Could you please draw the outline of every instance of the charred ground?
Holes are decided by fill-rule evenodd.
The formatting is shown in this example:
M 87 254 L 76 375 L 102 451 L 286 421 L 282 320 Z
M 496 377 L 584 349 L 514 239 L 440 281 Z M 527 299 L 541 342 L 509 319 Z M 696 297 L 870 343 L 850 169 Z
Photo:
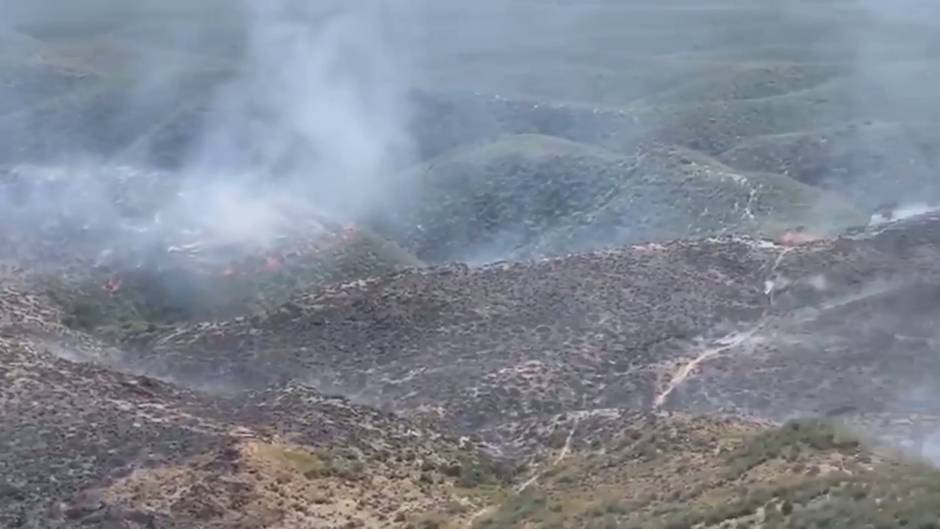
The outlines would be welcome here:
M 261 527 L 542 528 L 935 526 L 939 477 L 912 456 L 930 456 L 940 419 L 937 381 L 940 217 L 930 211 L 938 192 L 934 93 L 936 34 L 931 17 L 885 16 L 874 2 L 480 2 L 470 9 L 435 1 L 408 23 L 416 73 L 405 97 L 413 163 L 384 175 L 380 204 L 360 212 L 300 199 L 276 203 L 282 221 L 261 240 L 215 230 L 197 213 L 214 188 L 192 186 L 192 166 L 217 118 L 219 90 L 243 74 L 237 12 L 169 3 L 151 12 L 125 6 L 94 22 L 65 9 L 0 30 L 0 434 L 0 525 L 7 527 Z M 259 196 L 303 197 L 283 179 L 260 177 Z M 311 145 L 287 134 L 285 165 L 305 160 Z M 198 38 L 181 39 L 166 28 L 197 29 Z M 173 74 L 146 72 L 148 64 L 173 64 Z M 532 22 L 523 44 L 514 20 Z

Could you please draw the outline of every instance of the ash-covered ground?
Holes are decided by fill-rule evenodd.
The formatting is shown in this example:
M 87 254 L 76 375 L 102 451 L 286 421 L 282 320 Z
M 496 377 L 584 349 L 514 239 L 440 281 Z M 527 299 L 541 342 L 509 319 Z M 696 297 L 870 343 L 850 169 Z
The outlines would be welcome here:
M 936 127 L 940 8 L 921 0 L 654 1 L 306 2 L 20 2 L 0 2 L 0 528 L 334 528 L 935 527 L 940 521 L 936 439 L 940 433 L 940 338 L 935 324 L 940 306 L 940 128 Z

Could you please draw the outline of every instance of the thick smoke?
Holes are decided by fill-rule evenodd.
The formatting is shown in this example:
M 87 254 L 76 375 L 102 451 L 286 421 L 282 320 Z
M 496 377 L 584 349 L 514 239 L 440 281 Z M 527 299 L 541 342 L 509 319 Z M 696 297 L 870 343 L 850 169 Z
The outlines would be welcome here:
M 1 197 L 24 231 L 68 208 L 70 227 L 126 222 L 130 207 L 114 206 L 116 187 L 128 192 L 117 202 L 142 201 L 132 238 L 136 245 L 149 234 L 169 229 L 237 241 L 266 243 L 297 223 L 298 216 L 316 209 L 352 221 L 378 201 L 395 173 L 411 159 L 406 92 L 408 81 L 407 56 L 388 28 L 395 13 L 384 1 L 310 2 L 291 0 L 187 3 L 179 2 L 117 2 L 108 0 L 48 1 L 34 3 L 8 2 L 1 4 L 3 40 L 23 47 L 16 65 L 28 72 L 41 71 L 50 61 L 58 76 L 40 82 L 63 85 L 47 99 L 31 99 L 28 86 L 11 81 L 4 96 L 15 98 L 20 120 L 2 131 L 16 144 L 2 161 L 8 179 L 27 190 L 17 196 L 6 190 Z M 153 153 L 167 150 L 170 163 L 152 163 Z
M 406 129 L 407 117 L 405 69 L 384 26 L 382 5 L 312 3 L 280 0 L 246 5 L 246 16 L 250 22 L 242 73 L 219 89 L 210 114 L 207 134 L 201 138 L 186 171 L 187 177 L 200 183 L 211 181 L 210 192 L 197 195 L 211 197 L 210 210 L 217 207 L 224 226 L 243 228 L 229 213 L 238 217 L 242 202 L 248 202 L 259 218 L 258 227 L 266 227 L 276 214 L 261 211 L 267 207 L 280 211 L 287 197 L 300 197 L 304 202 L 348 215 L 365 210 L 378 198 L 396 170 L 410 159 L 410 144 Z M 271 196 L 271 204 L 257 203 Z

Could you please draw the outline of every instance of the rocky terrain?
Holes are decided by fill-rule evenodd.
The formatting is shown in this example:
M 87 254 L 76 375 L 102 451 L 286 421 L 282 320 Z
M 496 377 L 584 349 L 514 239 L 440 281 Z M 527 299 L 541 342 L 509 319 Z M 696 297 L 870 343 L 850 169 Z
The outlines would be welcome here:
M 723 529 L 757 527 L 931 528 L 940 525 L 938 336 L 940 281 L 940 187 L 935 95 L 936 7 L 914 0 L 897 10 L 875 1 L 608 1 L 416 2 L 384 13 L 396 30 L 383 54 L 337 35 L 373 42 L 355 25 L 330 26 L 336 4 L 278 19 L 277 11 L 208 1 L 195 6 L 86 0 L 46 11 L 0 2 L 0 203 L 0 528 L 44 528 Z M 373 66 L 367 73 L 331 69 L 330 52 Z

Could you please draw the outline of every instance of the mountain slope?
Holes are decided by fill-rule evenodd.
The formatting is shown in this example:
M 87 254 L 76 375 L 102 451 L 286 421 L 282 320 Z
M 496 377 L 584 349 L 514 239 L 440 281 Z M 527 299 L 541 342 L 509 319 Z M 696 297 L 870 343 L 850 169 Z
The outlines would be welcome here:
M 101 345 L 92 338 L 67 330 L 57 320 L 57 309 L 39 297 L 6 286 L 0 294 L 0 464 L 0 523 L 4 527 L 245 527 L 281 527 L 296 523 L 363 523 L 402 527 L 407 520 L 437 511 L 453 501 L 473 502 L 454 491 L 454 483 L 468 481 L 470 475 L 499 484 L 497 465 L 481 455 L 472 442 L 460 442 L 384 413 L 353 405 L 339 397 L 327 397 L 302 384 L 275 386 L 236 398 L 183 389 L 150 378 L 126 374 L 89 363 L 74 363 L 55 354 L 102 359 Z
M 265 315 L 182 327 L 158 339 L 135 360 L 159 373 L 194 381 L 212 377 L 250 388 L 284 378 L 302 380 L 402 412 L 435 418 L 466 431 L 481 431 L 506 447 L 526 445 L 524 421 L 570 411 L 627 406 L 640 410 L 662 408 L 736 412 L 778 420 L 850 406 L 859 413 L 939 413 L 929 398 L 936 384 L 917 373 L 932 373 L 936 343 L 930 297 L 938 282 L 938 218 L 935 214 L 886 225 L 863 233 L 794 246 L 732 238 L 640 245 L 619 250 L 525 263 L 504 263 L 481 268 L 441 267 L 343 284 L 301 296 Z M 913 384 L 924 387 L 920 398 L 904 398 Z M 861 330 L 845 311 L 855 311 L 867 327 Z M 905 359 L 881 354 L 888 345 Z
M 524 134 L 458 149 L 420 166 L 404 179 L 406 195 L 395 201 L 390 214 L 395 237 L 403 239 L 423 259 L 433 261 L 458 260 L 476 262 L 502 258 L 513 259 L 563 254 L 624 244 L 728 233 L 775 235 L 801 224 L 820 231 L 865 223 L 865 217 L 846 202 L 782 176 L 763 173 L 740 173 L 702 154 L 676 147 L 645 149 L 632 157 L 551 136 Z

